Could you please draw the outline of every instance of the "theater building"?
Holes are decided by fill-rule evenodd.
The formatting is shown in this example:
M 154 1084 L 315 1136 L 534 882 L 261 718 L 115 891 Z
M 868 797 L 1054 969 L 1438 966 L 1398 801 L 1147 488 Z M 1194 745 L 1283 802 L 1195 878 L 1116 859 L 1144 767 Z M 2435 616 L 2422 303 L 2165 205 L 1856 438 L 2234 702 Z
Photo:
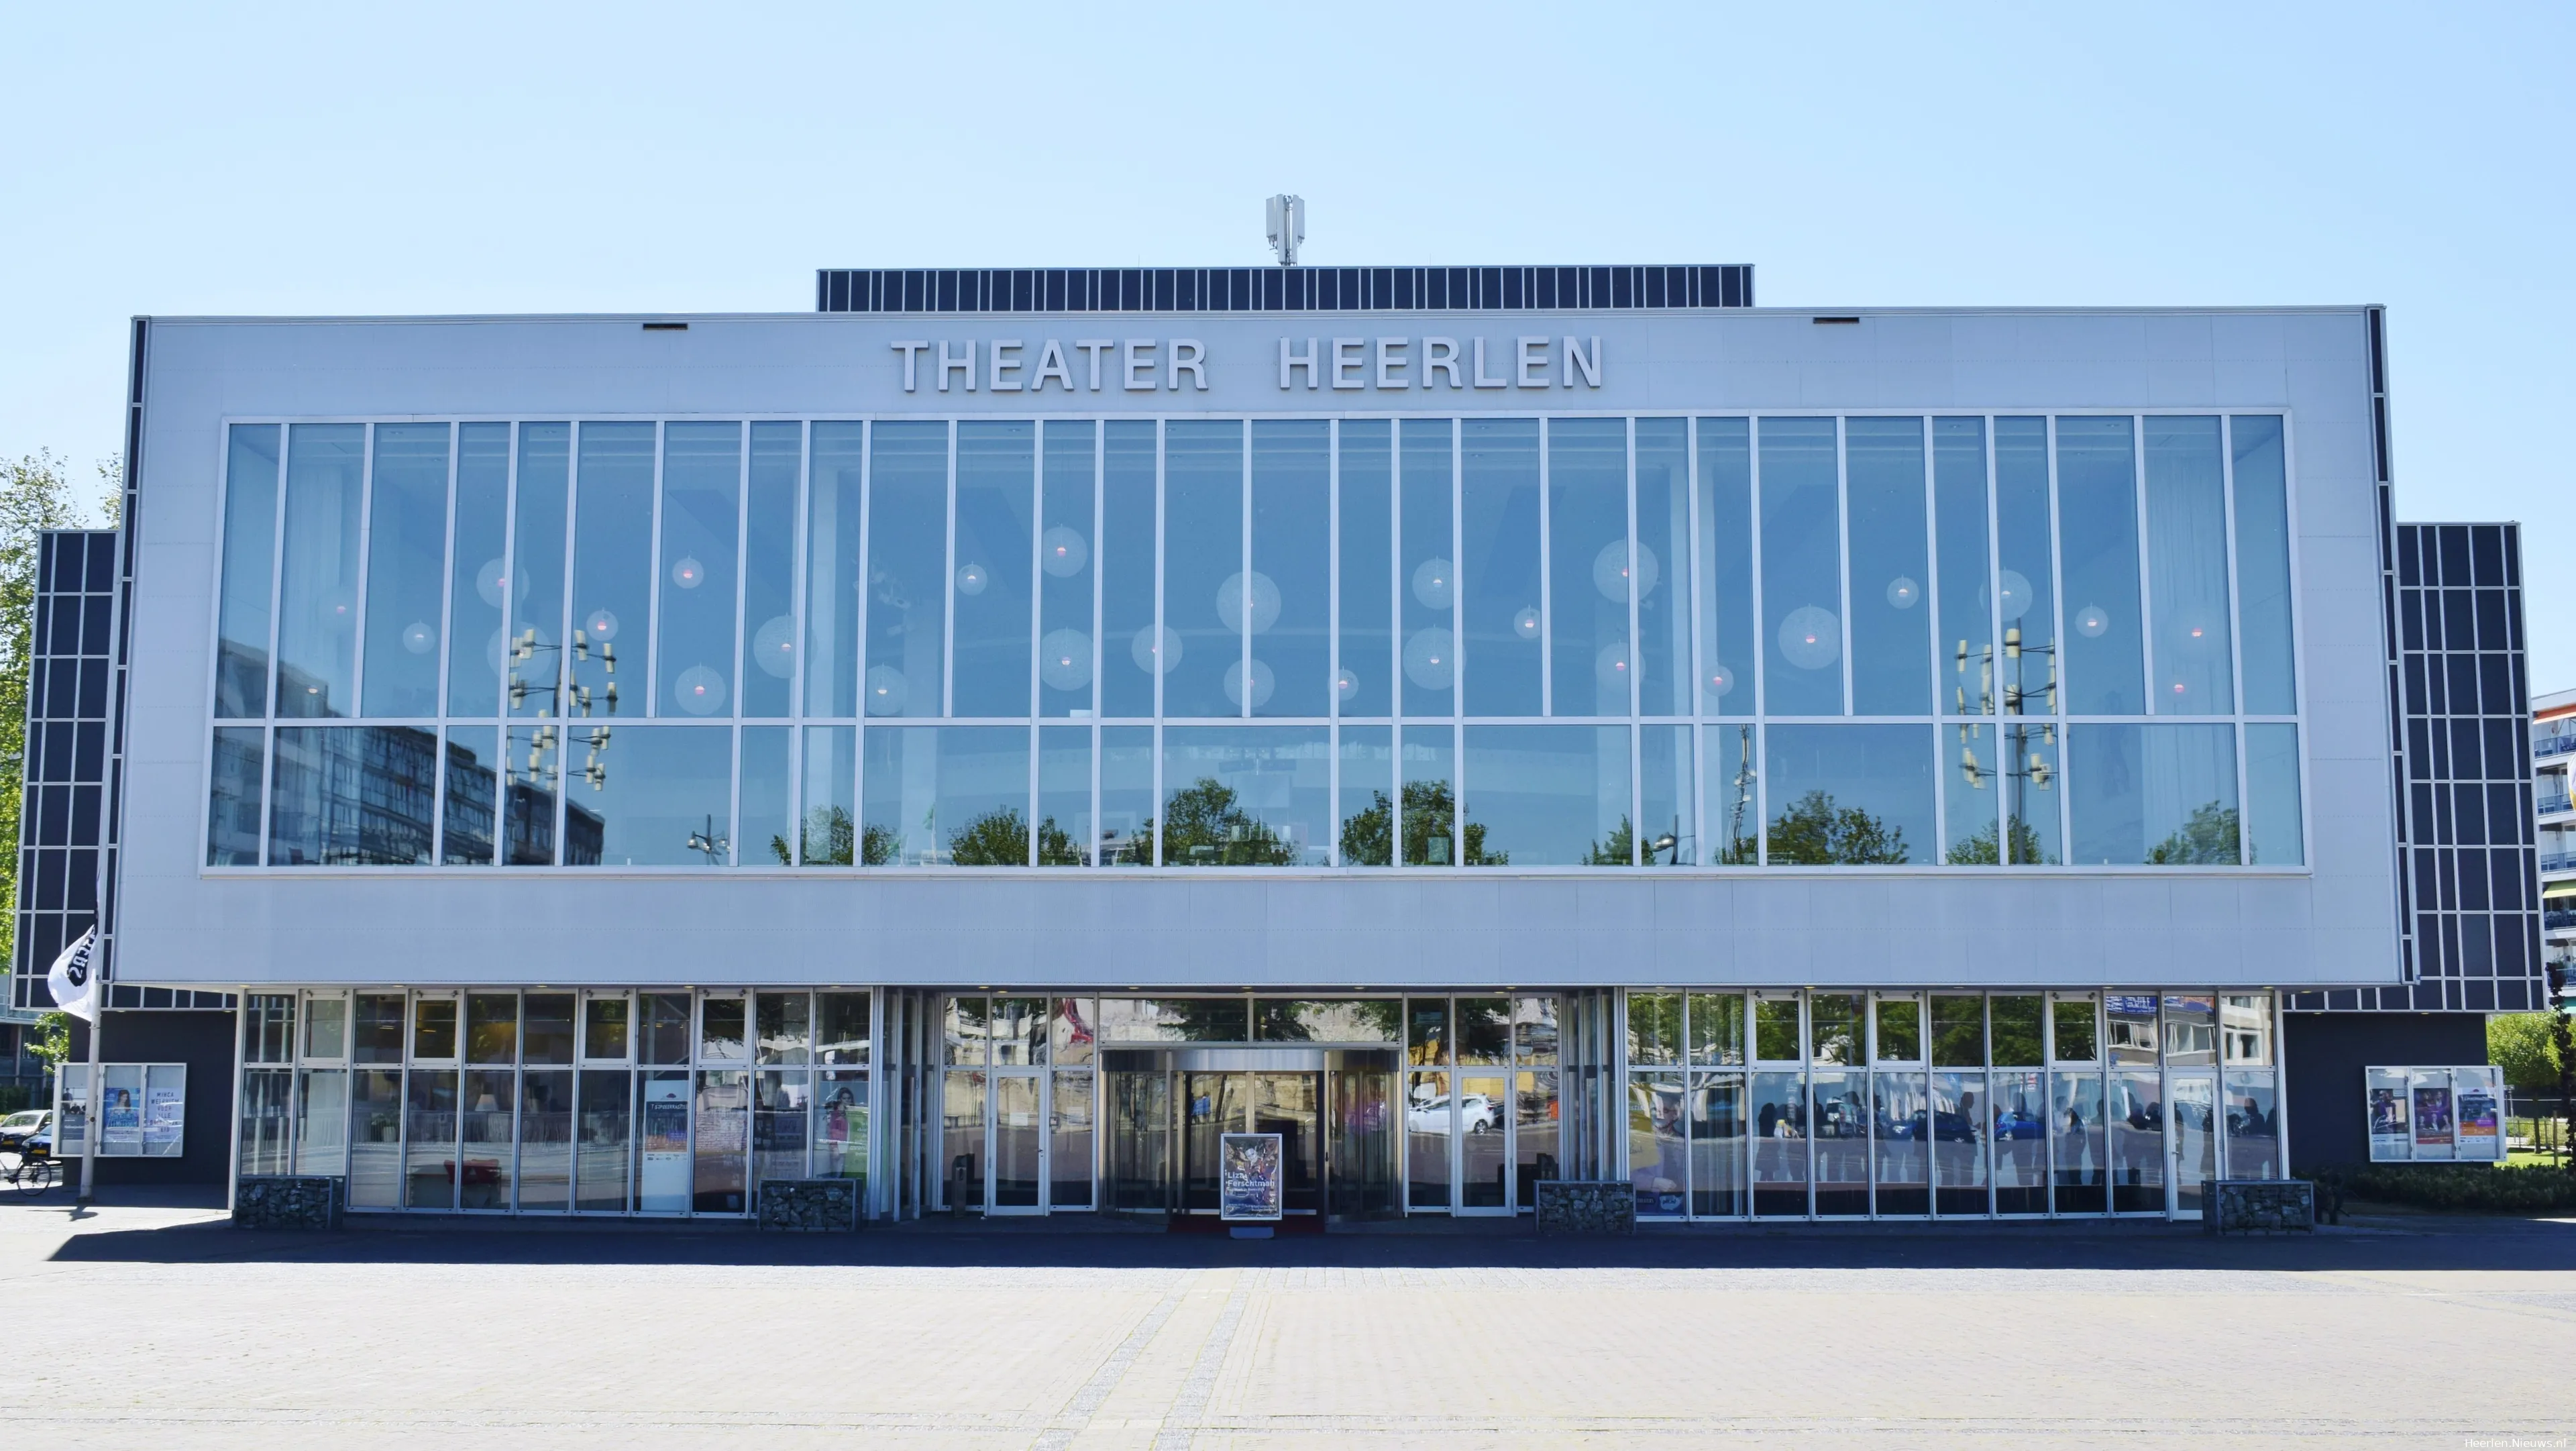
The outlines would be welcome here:
M 860 1179 L 867 1213 L 1214 1215 L 1219 1133 L 1279 1132 L 1291 1222 L 1524 1212 L 1546 1178 L 1629 1181 L 1641 1215 L 1673 1219 L 2197 1215 L 2205 1178 L 2279 1176 L 2298 1138 L 2299 1008 L 2422 1007 L 2410 888 L 2381 321 L 2375 308 L 1787 310 L 1752 306 L 1750 267 L 824 272 L 812 315 L 144 320 L 137 327 L 103 860 L 114 990 L 218 1002 L 235 1084 L 192 1083 L 187 1134 L 216 1134 L 233 1174 L 331 1174 L 354 1211 L 743 1216 L 777 1179 Z M 2433 999 L 2454 1028 L 2529 986 L 2537 934 L 2497 907 L 2483 1001 Z

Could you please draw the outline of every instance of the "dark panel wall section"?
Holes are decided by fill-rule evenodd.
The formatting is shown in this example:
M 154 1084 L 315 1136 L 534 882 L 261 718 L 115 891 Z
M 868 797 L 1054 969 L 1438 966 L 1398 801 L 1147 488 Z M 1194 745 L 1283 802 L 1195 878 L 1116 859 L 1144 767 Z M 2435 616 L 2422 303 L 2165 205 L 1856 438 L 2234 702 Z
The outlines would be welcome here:
M 1753 307 L 1753 267 L 1749 264 L 1631 265 L 1614 266 L 1286 267 L 1100 269 L 823 269 L 817 273 L 817 311 L 827 313 L 929 313 L 958 314 L 1440 310 L 1444 311 L 1706 309 Z
M 204 1186 L 221 1191 L 231 1163 L 236 1015 L 229 1013 L 181 1010 L 108 1011 L 101 1045 L 103 1062 L 177 1062 L 187 1064 L 187 1094 L 181 1155 L 175 1158 L 100 1157 L 99 1185 Z M 71 1061 L 86 1063 L 90 1047 L 85 1024 L 72 1020 Z
M 2396 524 L 2393 531 L 2389 632 L 2396 736 L 2401 944 L 2410 981 L 2406 985 L 2296 993 L 2286 1002 L 2290 1011 L 2519 1012 L 2541 1007 L 2545 999 L 2519 529 L 2513 524 Z
M 2484 1013 L 2289 1012 L 2284 1019 L 2288 1133 L 2293 1171 L 2302 1174 L 2327 1165 L 2367 1163 L 2368 1149 L 2364 1107 L 2364 1069 L 2374 1065 L 2473 1065 L 2487 1062 Z

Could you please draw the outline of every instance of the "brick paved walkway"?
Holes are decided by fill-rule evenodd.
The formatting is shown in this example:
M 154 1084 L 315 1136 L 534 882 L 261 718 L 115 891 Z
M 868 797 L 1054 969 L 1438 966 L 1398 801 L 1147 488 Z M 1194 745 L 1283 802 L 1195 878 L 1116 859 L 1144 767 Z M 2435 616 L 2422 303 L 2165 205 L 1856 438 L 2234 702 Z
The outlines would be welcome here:
M 149 1447 L 880 1447 L 1322 1451 L 1327 1448 L 1594 1446 L 2465 1446 L 2487 1437 L 2558 1438 L 2576 1421 L 2576 1224 L 2413 1222 L 2399 1229 L 2220 1244 L 2168 1226 L 1645 1235 L 1622 1241 L 1543 1241 L 1496 1232 L 1359 1234 L 1246 1243 L 1200 1236 L 911 1229 L 827 1240 L 634 1230 L 368 1229 L 331 1237 L 240 1235 L 196 1212 L 110 1208 L 75 1226 L 60 1206 L 0 1205 L 0 1278 L 24 1329 L 13 1437 L 98 1448 Z M 87 1369 L 49 1349 L 77 1322 Z

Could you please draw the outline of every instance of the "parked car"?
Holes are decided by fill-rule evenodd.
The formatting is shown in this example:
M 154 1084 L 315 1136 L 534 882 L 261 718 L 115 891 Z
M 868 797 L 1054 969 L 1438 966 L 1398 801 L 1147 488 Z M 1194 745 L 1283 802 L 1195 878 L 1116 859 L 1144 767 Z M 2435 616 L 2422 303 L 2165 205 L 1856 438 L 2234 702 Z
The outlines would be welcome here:
M 30 1137 L 50 1129 L 52 1118 L 51 1110 L 27 1110 L 10 1114 L 5 1118 L 0 1118 L 0 1151 L 19 1151 L 24 1141 Z
M 1500 1131 L 1504 1121 L 1499 1105 L 1485 1095 L 1469 1093 L 1459 1098 L 1459 1126 L 1469 1133 L 1484 1133 Z M 1407 1127 L 1409 1132 L 1446 1134 L 1449 1130 L 1450 1098 L 1446 1095 L 1411 1100 L 1407 1108 Z

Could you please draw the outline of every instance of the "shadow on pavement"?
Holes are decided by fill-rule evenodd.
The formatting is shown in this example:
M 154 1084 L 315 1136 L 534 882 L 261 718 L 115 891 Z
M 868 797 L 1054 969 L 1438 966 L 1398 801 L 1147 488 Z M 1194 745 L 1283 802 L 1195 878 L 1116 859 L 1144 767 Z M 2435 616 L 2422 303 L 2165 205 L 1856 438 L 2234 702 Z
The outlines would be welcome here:
M 2576 1269 L 2576 1221 L 2419 1215 L 2375 1217 L 2312 1234 L 2218 1238 L 2165 1222 L 1650 1226 L 1632 1236 L 1538 1237 L 1526 1223 L 1409 1221 L 1261 1240 L 1170 1233 L 1115 1220 L 1075 1228 L 1061 1224 L 914 1223 L 839 1235 L 762 1234 L 743 1226 L 498 1222 L 360 1216 L 340 1233 L 246 1231 L 219 1221 L 77 1233 L 51 1256 L 57 1262 L 571 1265 L 720 1265 L 1200 1269 L 1253 1267 L 1614 1269 L 1621 1268 L 2359 1271 Z

